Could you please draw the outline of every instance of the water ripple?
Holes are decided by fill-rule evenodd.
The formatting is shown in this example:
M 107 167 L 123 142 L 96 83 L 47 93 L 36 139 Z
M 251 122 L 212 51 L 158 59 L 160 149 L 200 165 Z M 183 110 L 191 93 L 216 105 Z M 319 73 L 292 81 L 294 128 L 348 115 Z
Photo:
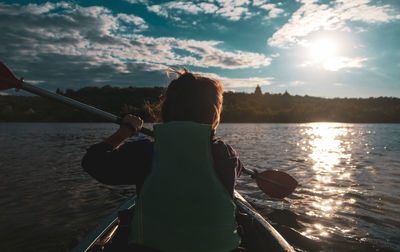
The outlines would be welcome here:
M 300 185 L 295 192 L 284 200 L 271 199 L 262 193 L 252 179 L 244 175 L 239 178 L 238 189 L 262 214 L 269 219 L 283 236 L 300 251 L 400 251 L 400 190 L 398 186 L 400 182 L 400 125 L 390 124 L 371 124 L 312 123 L 308 124 L 221 124 L 216 133 L 237 150 L 243 163 L 249 168 L 261 170 L 276 169 L 288 172 L 299 181 Z M 129 186 L 105 186 L 95 181 L 81 170 L 80 161 L 87 147 L 112 133 L 116 126 L 109 124 L 31 123 L 0 123 L 0 170 L 2 177 L 0 200 L 1 209 L 0 230 L 2 236 L 0 251 L 61 251 L 70 249 L 106 216 L 134 193 L 136 188 Z

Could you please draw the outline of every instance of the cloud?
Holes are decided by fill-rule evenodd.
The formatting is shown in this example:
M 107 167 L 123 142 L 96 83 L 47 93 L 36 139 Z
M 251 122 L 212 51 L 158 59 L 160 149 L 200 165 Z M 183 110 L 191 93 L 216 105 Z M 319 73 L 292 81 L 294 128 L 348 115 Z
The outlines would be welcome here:
M 284 13 L 284 10 L 280 8 L 277 8 L 275 4 L 269 3 L 267 4 L 263 4 L 259 6 L 259 8 L 264 9 L 269 11 L 268 19 L 269 18 L 275 18 L 279 16 L 279 14 Z
M 217 1 L 220 6 L 219 10 L 216 13 L 223 17 L 224 17 L 232 21 L 237 21 L 241 19 L 242 17 L 246 19 L 252 16 L 252 13 L 249 11 L 248 6 L 250 2 L 251 1 L 245 0 L 217 0 Z
M 199 3 L 200 8 L 203 9 L 204 13 L 208 14 L 212 13 L 215 13 L 218 9 L 219 8 L 215 5 L 211 3 L 209 3 L 201 2 L 203 3 Z
M 209 41 L 185 40 L 169 37 L 162 37 L 158 38 L 145 36 L 139 33 L 149 28 L 144 19 L 138 16 L 111 12 L 108 8 L 98 6 L 84 7 L 74 4 L 59 3 L 55 4 L 46 3 L 41 5 L 33 4 L 25 5 L 0 3 L 0 28 L 2 32 L 2 40 L 0 44 L 0 50 L 1 60 L 5 62 L 20 75 L 25 75 L 28 79 L 44 81 L 40 85 L 55 89 L 55 83 L 64 87 L 73 87 L 90 85 L 101 80 L 101 85 L 112 84 L 117 86 L 138 85 L 144 85 L 147 77 L 147 84 L 161 85 L 165 80 L 165 69 L 171 65 L 224 68 L 229 69 L 256 68 L 270 64 L 271 58 L 258 53 L 239 51 L 226 51 L 218 48 L 222 42 L 218 41 Z
M 363 62 L 367 61 L 369 59 L 362 57 L 358 57 L 352 58 L 341 56 L 336 56 L 338 57 L 333 57 L 326 59 L 322 61 L 307 61 L 300 65 L 303 67 L 311 66 L 316 67 L 320 67 L 326 70 L 331 71 L 336 71 L 347 68 L 362 68 L 363 66 Z
M 147 0 L 123 0 L 126 2 L 133 4 L 147 4 L 150 2 Z
M 269 1 L 267 0 L 253 0 L 253 5 L 255 6 L 259 6 L 264 4 Z
M 153 12 L 160 16 L 167 18 L 173 16 L 175 16 L 183 12 L 187 14 L 197 14 L 200 12 L 205 12 L 210 13 L 215 11 L 216 10 L 212 11 L 213 7 L 218 8 L 214 5 L 209 3 L 206 3 L 202 5 L 197 5 L 192 2 L 188 1 L 184 2 L 185 1 L 170 1 L 172 2 L 167 2 L 162 4 L 152 5 L 148 5 L 147 8 L 148 11 Z
M 163 4 L 147 6 L 148 11 L 149 11 L 153 12 L 160 16 L 166 17 L 167 18 L 171 16 L 174 16 L 174 14 L 178 14 L 184 12 L 188 14 L 197 14 L 200 12 L 205 12 L 205 11 L 209 12 L 212 8 L 212 4 L 207 5 L 203 5 L 205 9 L 204 9 L 197 5 L 191 2 L 177 1 L 170 1 L 172 2 L 163 3 Z
M 196 15 L 200 13 L 209 14 L 222 17 L 232 21 L 237 21 L 243 18 L 248 18 L 252 15 L 248 8 L 249 2 L 248 0 L 217 0 L 216 3 L 208 2 L 203 2 L 197 3 L 190 1 L 172 1 L 160 4 L 152 5 L 147 5 L 147 10 L 165 18 L 181 19 L 177 16 L 183 13 L 192 15 Z
M 148 11 L 153 12 L 160 16 L 167 18 L 168 18 L 169 14 L 168 15 L 168 10 L 161 5 L 151 5 L 153 6 L 148 6 L 147 9 Z
M 338 83 L 333 83 L 333 85 L 338 87 L 347 86 L 343 83 L 336 82 Z
M 293 81 L 289 84 L 292 86 L 298 86 L 303 85 L 306 83 L 303 81 L 295 80 L 297 81 Z
M 162 17 L 171 19 L 181 21 L 180 15 L 183 13 L 190 15 L 207 14 L 224 18 L 231 21 L 238 21 L 243 19 L 247 19 L 255 15 L 249 9 L 251 2 L 248 0 L 217 0 L 215 1 L 204 2 L 194 1 L 171 1 L 159 4 L 151 5 L 147 4 L 147 11 L 153 12 Z M 260 8 L 268 11 L 269 13 L 267 17 L 272 18 L 278 17 L 284 10 L 276 7 L 276 4 L 265 4 L 267 1 L 253 1 L 253 7 Z M 137 1 L 133 2 L 137 4 Z
M 33 14 L 41 14 L 48 13 L 54 10 L 61 8 L 68 8 L 72 5 L 70 3 L 64 2 L 52 3 L 48 2 L 46 3 L 41 5 L 33 4 L 27 4 L 23 10 L 14 8 L 14 6 L 10 5 L 8 6 L 3 4 L 1 10 L 0 8 L 0 13 L 7 13 L 11 15 L 16 15 L 26 12 L 24 11 L 28 11 Z
M 272 77 L 262 77 L 242 78 L 233 78 L 223 77 L 213 73 L 201 72 L 197 72 L 200 74 L 207 77 L 212 78 L 219 80 L 224 84 L 224 88 L 227 90 L 233 88 L 254 87 L 258 85 L 263 86 L 267 85 L 271 85 L 274 78 Z
M 216 13 L 220 15 L 229 19 L 229 20 L 236 21 L 240 20 L 243 15 L 245 18 L 245 19 L 250 17 L 251 15 L 247 8 L 227 6 L 227 7 L 220 8 Z
M 269 17 L 270 18 L 275 18 L 279 16 L 279 14 L 283 13 L 284 11 L 283 9 L 277 8 L 272 8 L 271 10 L 270 8 Z
M 239 51 L 229 52 L 216 48 L 221 42 L 215 41 L 180 40 L 173 38 L 156 38 L 141 36 L 135 36 L 133 42 L 135 47 L 130 53 L 138 61 L 157 63 L 161 63 L 169 65 L 188 65 L 202 67 L 217 67 L 229 69 L 250 68 L 257 68 L 261 66 L 268 66 L 271 62 L 271 58 L 266 57 L 262 54 Z M 188 56 L 181 56 L 174 53 L 174 49 L 179 49 L 184 52 Z
M 313 0 L 302 0 L 303 5 L 293 14 L 288 23 L 287 23 L 272 35 L 272 36 L 268 41 L 268 45 L 282 48 L 286 48 L 292 45 L 300 42 L 302 38 L 316 31 L 323 30 L 329 31 L 334 30 L 341 30 L 348 31 L 351 29 L 346 25 L 352 21 L 359 21 L 369 23 L 388 22 L 400 18 L 400 15 L 391 14 L 395 11 L 388 5 L 379 6 L 370 4 L 370 0 L 351 0 L 353 1 L 338 0 L 335 2 L 331 2 L 331 5 L 323 4 L 319 4 Z
M 135 25 L 137 28 L 133 31 L 137 32 L 148 29 L 148 26 L 146 22 L 140 17 L 133 15 L 129 15 L 121 13 L 117 15 L 117 19 L 119 19 L 119 23 L 122 27 L 125 23 L 128 27 L 131 24 Z

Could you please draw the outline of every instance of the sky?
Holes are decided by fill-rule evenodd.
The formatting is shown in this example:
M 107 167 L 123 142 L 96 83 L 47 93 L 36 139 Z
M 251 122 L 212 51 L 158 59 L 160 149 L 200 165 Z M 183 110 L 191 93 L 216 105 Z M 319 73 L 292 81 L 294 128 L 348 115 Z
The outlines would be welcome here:
M 284 1 L 262 0 L 153 1 L 149 0 L 99 1 L 0 1 L 0 59 L 19 77 L 24 77 L 27 82 L 49 90 L 109 85 L 119 87 L 137 86 L 142 87 L 167 86 L 171 80 L 166 73 L 167 68 L 185 68 L 222 81 L 226 90 L 238 92 L 253 92 L 258 84 L 263 92 L 280 93 L 287 91 L 293 95 L 304 95 L 324 97 L 377 97 L 381 96 L 400 97 L 400 0 L 336 0 L 328 1 L 300 0 Z

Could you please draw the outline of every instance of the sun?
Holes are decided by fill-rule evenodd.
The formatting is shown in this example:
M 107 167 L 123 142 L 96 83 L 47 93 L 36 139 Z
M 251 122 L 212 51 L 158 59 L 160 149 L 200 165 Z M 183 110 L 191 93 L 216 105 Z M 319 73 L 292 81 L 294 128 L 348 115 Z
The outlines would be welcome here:
M 308 47 L 309 49 L 309 53 L 310 57 L 314 62 L 319 63 L 323 63 L 331 60 L 338 56 L 339 48 L 339 43 L 335 40 L 331 38 L 321 38 L 310 42 L 310 43 Z
M 336 37 L 320 37 L 310 41 L 306 41 L 304 44 L 307 50 L 307 54 L 305 55 L 306 61 L 301 66 L 312 66 L 323 69 L 331 71 L 337 71 L 345 67 L 351 63 L 349 58 L 342 55 L 344 53 L 342 47 L 341 40 Z

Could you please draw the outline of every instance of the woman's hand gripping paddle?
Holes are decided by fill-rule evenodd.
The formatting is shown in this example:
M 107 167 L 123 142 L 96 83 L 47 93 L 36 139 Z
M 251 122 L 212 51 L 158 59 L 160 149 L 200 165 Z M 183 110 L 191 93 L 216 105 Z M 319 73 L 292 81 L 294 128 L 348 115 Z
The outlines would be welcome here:
M 24 82 L 22 78 L 19 80 L 4 63 L 0 62 L 0 91 L 14 88 L 23 90 L 45 97 L 49 98 L 95 115 L 114 123 L 121 124 L 122 122 L 122 118 L 112 114 L 74 100 L 70 98 L 51 92 Z M 298 184 L 296 180 L 288 174 L 284 172 L 275 170 L 268 170 L 260 173 L 244 168 L 244 173 L 248 174 L 255 178 L 258 186 L 264 193 L 271 197 L 278 198 L 283 198 L 291 194 Z M 141 132 L 149 136 L 153 136 L 153 131 L 142 127 Z

